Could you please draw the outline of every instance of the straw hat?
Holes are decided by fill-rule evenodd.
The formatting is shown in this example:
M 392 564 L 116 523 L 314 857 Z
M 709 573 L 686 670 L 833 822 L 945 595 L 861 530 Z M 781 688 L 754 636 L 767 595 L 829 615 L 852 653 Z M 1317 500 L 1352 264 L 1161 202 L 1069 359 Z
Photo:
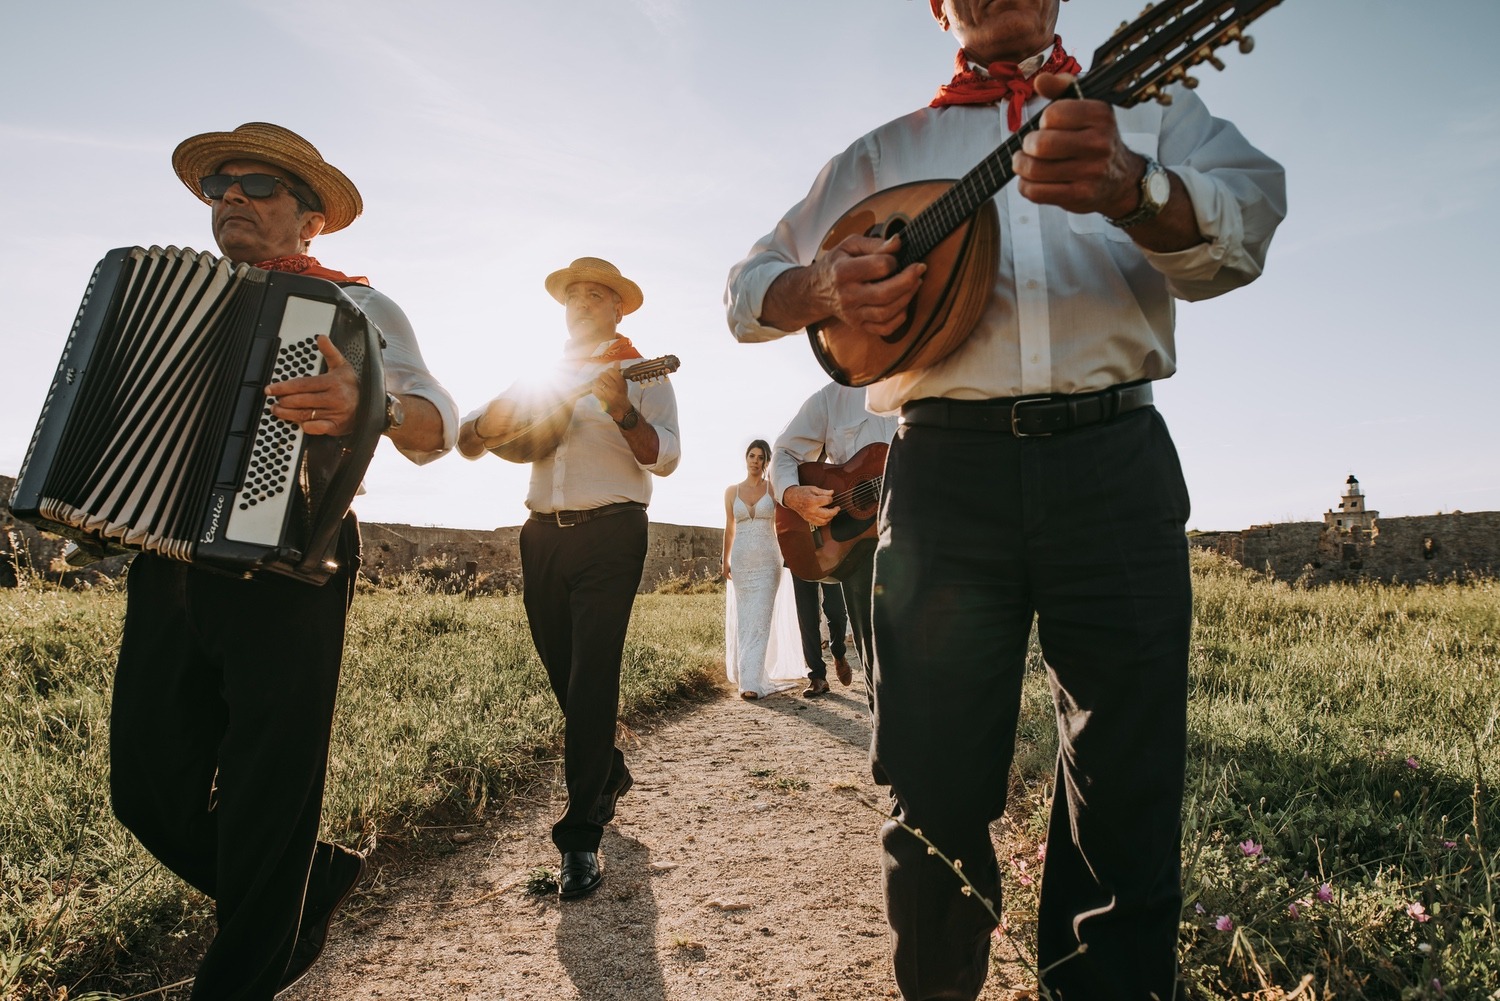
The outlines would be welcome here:
M 192 136 L 179 144 L 171 155 L 174 170 L 187 187 L 204 202 L 211 202 L 202 193 L 199 179 L 217 172 L 221 165 L 232 160 L 255 160 L 292 172 L 309 186 L 322 202 L 326 221 L 322 233 L 331 233 L 348 226 L 362 211 L 362 199 L 354 184 L 339 170 L 326 162 L 312 144 L 288 129 L 270 123 L 252 122 L 241 125 L 231 132 L 211 132 Z
M 545 289 L 560 303 L 566 303 L 566 287 L 574 282 L 590 281 L 605 285 L 617 293 L 622 299 L 622 314 L 630 314 L 643 304 L 643 294 L 636 284 L 623 276 L 617 267 L 608 261 L 593 257 L 583 257 L 574 260 L 569 267 L 554 272 L 545 279 Z

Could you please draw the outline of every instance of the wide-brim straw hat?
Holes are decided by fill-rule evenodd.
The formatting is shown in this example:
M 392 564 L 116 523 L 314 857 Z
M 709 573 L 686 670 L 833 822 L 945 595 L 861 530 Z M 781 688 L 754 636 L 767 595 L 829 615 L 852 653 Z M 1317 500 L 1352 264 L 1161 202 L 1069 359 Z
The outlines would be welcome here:
M 362 199 L 356 187 L 345 174 L 325 161 L 317 149 L 305 139 L 288 129 L 270 123 L 253 122 L 243 124 L 230 132 L 210 132 L 193 136 L 180 143 L 172 153 L 172 164 L 179 178 L 202 202 L 212 202 L 201 193 L 200 178 L 216 173 L 221 165 L 232 160 L 256 160 L 293 173 L 315 192 L 322 203 L 325 222 L 322 232 L 326 234 L 345 228 L 363 211 Z
M 545 279 L 545 289 L 560 303 L 566 303 L 566 288 L 573 283 L 583 281 L 592 281 L 609 287 L 622 298 L 622 314 L 632 313 L 643 304 L 643 295 L 636 283 L 624 277 L 616 266 L 605 260 L 593 257 L 583 257 L 574 260 L 570 266 L 552 273 Z

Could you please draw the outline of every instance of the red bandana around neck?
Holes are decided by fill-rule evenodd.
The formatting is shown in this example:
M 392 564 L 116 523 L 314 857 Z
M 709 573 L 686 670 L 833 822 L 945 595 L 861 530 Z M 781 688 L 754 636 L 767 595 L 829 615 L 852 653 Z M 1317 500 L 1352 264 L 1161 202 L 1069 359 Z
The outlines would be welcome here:
M 593 352 L 594 346 L 580 345 L 576 342 L 570 341 L 565 348 L 565 357 L 581 367 L 582 365 L 643 358 L 641 354 L 627 337 L 616 333 L 615 339 L 602 351 L 596 354 L 592 353 L 581 354 L 579 352 L 585 350 Z
M 1032 77 L 1023 76 L 1015 62 L 994 62 L 987 66 L 987 76 L 972 68 L 967 53 L 961 48 L 956 57 L 956 72 L 951 82 L 940 87 L 929 106 L 934 108 L 952 105 L 970 105 L 993 104 L 1003 100 L 1008 100 L 1007 124 L 1014 133 L 1023 123 L 1024 104 L 1035 92 Z M 1081 64 L 1064 50 L 1060 36 L 1055 36 L 1051 54 L 1037 72 L 1081 73 Z
M 295 273 L 339 283 L 369 285 L 368 279 L 363 276 L 350 276 L 334 270 L 323 267 L 316 259 L 304 254 L 279 257 L 252 265 L 262 270 Z

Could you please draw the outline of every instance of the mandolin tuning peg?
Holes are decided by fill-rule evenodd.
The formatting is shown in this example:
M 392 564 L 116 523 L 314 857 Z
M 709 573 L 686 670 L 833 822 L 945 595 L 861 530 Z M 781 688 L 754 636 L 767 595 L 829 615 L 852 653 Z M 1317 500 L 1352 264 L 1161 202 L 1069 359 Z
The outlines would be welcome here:
M 1199 85 L 1199 79 L 1190 75 L 1185 75 L 1182 81 L 1184 86 L 1189 89 L 1196 89 Z
M 1162 91 L 1153 96 L 1158 104 L 1164 107 L 1170 106 L 1173 102 L 1172 94 Z
M 1204 46 L 1195 52 L 1193 59 L 1195 65 L 1206 62 L 1213 66 L 1216 70 L 1223 71 L 1226 65 L 1217 57 L 1209 46 Z
M 1254 40 L 1251 36 L 1245 35 L 1239 41 L 1238 48 L 1241 54 L 1248 54 L 1254 50 Z

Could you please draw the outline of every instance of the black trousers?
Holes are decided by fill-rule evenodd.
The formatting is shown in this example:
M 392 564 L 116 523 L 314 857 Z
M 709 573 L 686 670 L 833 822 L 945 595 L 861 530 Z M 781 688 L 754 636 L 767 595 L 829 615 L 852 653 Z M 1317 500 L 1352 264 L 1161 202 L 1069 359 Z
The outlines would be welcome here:
M 860 562 L 842 585 L 845 604 L 863 671 L 869 705 L 873 712 L 875 693 L 873 669 L 876 657 L 872 607 L 874 560 L 872 553 L 871 558 Z
M 317 837 L 347 612 L 358 567 L 358 523 L 349 515 L 340 542 L 341 572 L 321 587 L 272 576 L 247 581 L 148 555 L 137 556 L 128 572 L 126 617 L 113 694 L 110 738 L 112 803 L 115 814 L 154 857 L 215 902 L 218 930 L 199 967 L 191 996 L 198 1001 L 270 1001 L 292 954 Z
M 565 813 L 552 829 L 553 842 L 560 851 L 597 851 L 604 830 L 587 818 L 592 806 L 606 790 L 618 787 L 628 773 L 622 752 L 615 746 L 621 663 L 627 629 L 646 554 L 648 518 L 644 510 L 630 510 L 564 528 L 550 522 L 527 520 L 520 535 L 524 601 L 533 640 L 565 719 L 564 769 L 569 801 Z
M 960 894 L 958 878 L 896 821 L 922 831 L 1000 908 L 1000 879 L 988 827 L 1004 811 L 1029 633 L 1035 620 L 1053 692 L 1060 748 L 1041 890 L 1038 963 L 1050 990 L 1064 1001 L 1134 1001 L 1174 995 L 1176 934 L 1181 900 L 1179 862 L 1191 597 L 1185 529 L 1189 503 L 1174 446 L 1157 411 L 1148 407 L 1103 424 L 1048 438 L 1017 439 L 1008 434 L 903 424 L 889 453 L 875 573 L 876 705 L 872 758 L 877 780 L 891 784 L 896 808 L 884 831 L 886 898 L 898 984 L 907 1001 L 976 998 L 986 975 L 992 920 L 976 900 Z
M 829 624 L 829 648 L 834 657 L 845 657 L 848 619 L 841 585 L 817 583 L 792 576 L 793 590 L 804 659 L 810 679 L 826 679 L 826 667 L 822 653 L 821 620 L 826 617 Z

